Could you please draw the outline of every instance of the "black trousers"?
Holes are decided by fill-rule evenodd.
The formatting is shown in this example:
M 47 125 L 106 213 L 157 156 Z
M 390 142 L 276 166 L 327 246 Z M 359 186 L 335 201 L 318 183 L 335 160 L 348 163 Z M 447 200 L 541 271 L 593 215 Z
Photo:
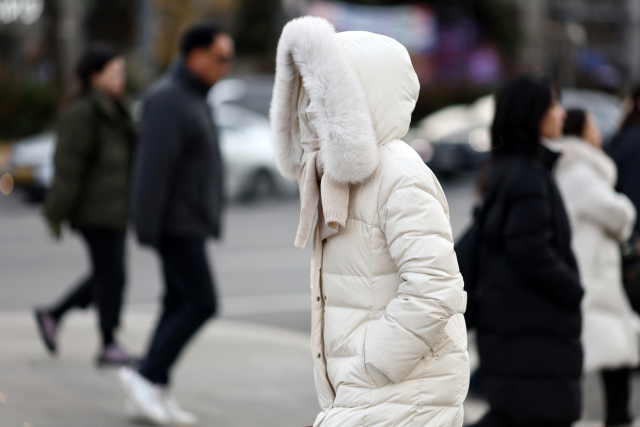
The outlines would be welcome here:
M 496 411 L 490 410 L 482 419 L 471 427 L 542 427 L 540 426 L 549 427 L 571 427 L 572 423 L 554 422 L 540 422 L 521 424 L 513 421 L 507 416 Z
M 97 307 L 99 314 L 99 320 L 103 343 L 105 346 L 114 342 L 114 332 L 119 325 L 125 280 L 125 233 L 105 230 L 81 230 L 81 234 L 85 240 L 90 256 L 92 268 L 90 275 L 59 302 L 50 312 L 56 319 L 60 319 L 67 310 L 74 308 L 87 308 L 91 303 Z
M 604 384 L 604 388 L 606 399 L 606 426 L 612 426 L 630 423 L 632 418 L 629 412 L 630 391 L 631 383 L 631 370 L 627 368 L 613 370 L 602 370 L 601 375 Z
M 195 333 L 217 310 L 217 301 L 212 277 L 206 256 L 204 239 L 170 236 L 164 236 L 161 240 L 158 250 L 162 260 L 165 286 L 165 293 L 163 301 L 163 311 L 146 356 L 138 372 L 153 383 L 165 385 L 169 383 L 169 372 L 184 347 Z

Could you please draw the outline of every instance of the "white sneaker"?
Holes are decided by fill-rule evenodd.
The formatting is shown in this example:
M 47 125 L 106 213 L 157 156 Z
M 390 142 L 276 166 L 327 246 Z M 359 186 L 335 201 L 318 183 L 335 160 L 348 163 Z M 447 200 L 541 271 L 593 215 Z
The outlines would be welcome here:
M 161 392 L 165 407 L 168 413 L 170 418 L 173 422 L 179 426 L 195 426 L 198 422 L 198 418 L 193 414 L 182 409 L 177 402 L 174 396 L 165 388 Z
M 119 377 L 122 385 L 129 398 L 132 407 L 136 408 L 142 418 L 152 422 L 157 425 L 164 426 L 168 424 L 171 420 L 168 412 L 165 407 L 160 387 L 152 383 L 143 377 L 139 373 L 128 367 L 124 367 L 119 370 Z

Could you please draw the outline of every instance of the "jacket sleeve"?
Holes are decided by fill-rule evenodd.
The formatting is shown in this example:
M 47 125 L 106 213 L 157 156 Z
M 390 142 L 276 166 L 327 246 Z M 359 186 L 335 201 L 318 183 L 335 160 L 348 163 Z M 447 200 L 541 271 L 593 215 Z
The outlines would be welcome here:
M 631 201 L 638 210 L 640 210 L 640 178 L 640 138 L 640 129 L 636 124 L 634 126 L 621 133 L 613 145 L 613 157 L 618 169 L 618 177 L 617 190 L 625 194 Z M 640 232 L 640 220 L 636 224 L 636 233 Z
M 421 359 L 437 348 L 449 348 L 454 344 L 444 330 L 451 316 L 465 311 L 466 299 L 453 245 L 446 201 L 434 176 L 422 165 L 418 166 L 409 161 L 400 161 L 397 166 L 402 170 L 401 178 L 396 181 L 386 200 L 382 202 L 379 209 L 381 225 L 392 258 L 399 271 L 401 281 L 397 296 L 390 301 L 382 318 L 369 323 L 365 345 L 365 361 L 368 372 L 379 387 L 386 384 L 385 377 L 395 383 L 402 381 Z
M 180 139 L 181 131 L 180 112 L 174 106 L 175 100 L 163 93 L 159 93 L 146 102 L 144 108 L 134 174 L 133 197 L 134 221 L 139 241 L 143 244 L 155 245 L 159 243 L 162 231 L 162 224 L 165 217 L 171 184 L 180 150 Z
M 503 229 L 506 255 L 509 263 L 541 293 L 551 300 L 568 310 L 578 310 L 583 293 L 578 275 L 561 257 L 553 245 L 552 209 L 548 191 L 542 178 L 525 168 L 513 181 L 507 194 L 508 204 Z
M 55 223 L 60 222 L 68 218 L 78 199 L 84 178 L 89 168 L 93 156 L 95 156 L 96 144 L 93 129 L 93 110 L 86 105 L 77 103 L 63 111 L 58 122 L 57 143 L 54 159 L 55 173 L 51 187 L 47 194 L 44 205 L 44 213 L 48 220 Z
M 602 179 L 589 167 L 580 163 L 574 163 L 558 174 L 558 184 L 561 189 L 569 211 L 574 215 L 584 218 L 598 225 L 620 242 L 627 240 L 630 236 L 636 219 L 636 212 L 633 205 L 626 196 L 618 193 Z

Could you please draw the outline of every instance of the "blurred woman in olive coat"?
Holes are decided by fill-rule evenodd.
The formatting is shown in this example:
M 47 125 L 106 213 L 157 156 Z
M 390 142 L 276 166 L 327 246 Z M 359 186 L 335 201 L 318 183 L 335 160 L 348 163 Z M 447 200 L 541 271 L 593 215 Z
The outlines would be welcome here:
M 133 357 L 115 341 L 114 333 L 119 323 L 125 279 L 125 235 L 129 213 L 129 195 L 131 160 L 135 136 L 132 120 L 124 102 L 126 75 L 124 58 L 108 46 L 96 46 L 88 50 L 79 61 L 77 75 L 82 85 L 80 94 L 62 111 L 58 125 L 58 141 L 54 160 L 55 176 L 45 201 L 44 212 L 53 234 L 59 238 L 62 223 L 66 222 L 81 234 L 87 246 L 92 266 L 90 275 L 57 304 L 47 308 L 37 309 L 35 313 L 41 336 L 48 350 L 54 354 L 57 349 L 57 334 L 62 317 L 69 309 L 78 307 L 85 308 L 91 304 L 97 306 L 102 337 L 102 349 L 97 359 L 99 365 L 119 365 L 131 363 Z

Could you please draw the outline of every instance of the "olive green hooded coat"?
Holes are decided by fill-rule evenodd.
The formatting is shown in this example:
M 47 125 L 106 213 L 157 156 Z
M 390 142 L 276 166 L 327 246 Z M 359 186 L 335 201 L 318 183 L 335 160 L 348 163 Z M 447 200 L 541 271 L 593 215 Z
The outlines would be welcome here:
M 57 223 L 67 221 L 76 229 L 103 229 L 115 231 L 126 231 L 129 214 L 129 197 L 132 153 L 135 140 L 135 129 L 129 113 L 122 105 L 118 105 L 96 90 L 90 90 L 62 111 L 58 125 L 58 141 L 54 160 L 55 174 L 52 185 L 45 200 L 44 211 L 45 215 L 50 222 Z

